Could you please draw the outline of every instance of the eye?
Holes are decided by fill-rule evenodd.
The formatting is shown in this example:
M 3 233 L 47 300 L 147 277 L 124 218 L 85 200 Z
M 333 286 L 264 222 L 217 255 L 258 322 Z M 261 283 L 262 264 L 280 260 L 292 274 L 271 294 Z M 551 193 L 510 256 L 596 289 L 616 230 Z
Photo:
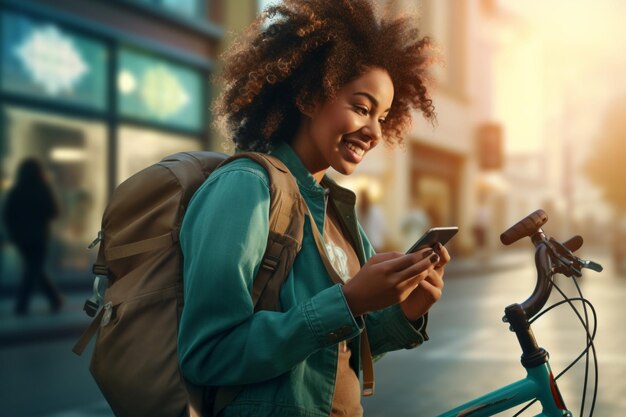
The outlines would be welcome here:
M 387 120 L 383 118 L 384 119 L 380 119 L 378 120 L 379 124 L 383 125 L 384 124 L 388 121 Z
M 369 110 L 367 107 L 363 106 L 355 105 L 354 108 L 357 113 L 361 115 L 366 116 L 369 114 Z

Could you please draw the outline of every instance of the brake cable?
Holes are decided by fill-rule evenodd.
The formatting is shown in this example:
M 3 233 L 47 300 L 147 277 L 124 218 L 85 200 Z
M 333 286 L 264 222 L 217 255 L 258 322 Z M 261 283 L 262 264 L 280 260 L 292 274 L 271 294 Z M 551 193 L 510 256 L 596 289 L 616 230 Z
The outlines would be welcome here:
M 593 342 L 597 332 L 597 314 L 595 308 L 591 302 L 583 297 L 580 287 L 574 279 L 574 281 L 580 297 L 570 298 L 554 281 L 551 276 L 551 281 L 555 289 L 556 289 L 564 299 L 543 310 L 530 320 L 529 324 L 533 323 L 546 313 L 566 303 L 573 309 L 586 332 L 587 342 L 585 349 L 563 370 L 559 374 L 555 376 L 555 380 L 557 380 L 574 366 L 585 354 L 588 360 L 590 348 L 592 352 L 594 371 L 594 389 L 591 408 L 589 413 L 589 417 L 593 415 L 597 398 L 598 382 L 599 378 L 598 373 L 597 353 Z M 572 301 L 579 301 L 583 304 L 585 311 L 587 306 L 590 308 L 593 319 L 593 329 L 590 334 L 589 328 L 588 315 L 584 319 Z M 586 397 L 588 381 L 588 366 L 586 366 L 585 373 L 585 381 L 583 385 L 583 402 L 581 405 L 581 417 L 584 411 L 584 400 Z M 518 411 L 513 417 L 518 416 L 534 404 L 537 400 L 535 399 Z
M 575 278 L 582 277 L 582 269 L 586 268 L 601 272 L 602 266 L 592 261 L 585 261 L 575 256 L 569 248 L 551 237 L 546 243 L 552 254 L 555 264 L 549 278 L 552 285 L 559 292 L 563 299 L 540 312 L 528 321 L 529 325 L 533 323 L 547 312 L 566 303 L 572 308 L 586 332 L 586 348 L 568 366 L 555 377 L 555 381 L 570 370 L 585 355 L 585 370 L 580 415 L 582 417 L 584 412 L 589 379 L 589 354 L 590 348 L 593 356 L 594 378 L 594 385 L 593 396 L 589 413 L 589 417 L 593 415 L 597 398 L 598 384 L 599 378 L 598 373 L 599 369 L 597 359 L 597 354 L 594 343 L 597 330 L 597 315 L 593 304 L 583 296 L 581 288 Z M 555 283 L 554 278 L 557 272 L 573 279 L 579 297 L 571 298 Z M 513 417 L 518 416 L 537 401 L 536 398 L 518 411 Z M 584 319 L 574 304 L 573 301 L 580 301 L 583 307 Z M 591 310 L 593 318 L 593 329 L 590 335 L 588 305 Z

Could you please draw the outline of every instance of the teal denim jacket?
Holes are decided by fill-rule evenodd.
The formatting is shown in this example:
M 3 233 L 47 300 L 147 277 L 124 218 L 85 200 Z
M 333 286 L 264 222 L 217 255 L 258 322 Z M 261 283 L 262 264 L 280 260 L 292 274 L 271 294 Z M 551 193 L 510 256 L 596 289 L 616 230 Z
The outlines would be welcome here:
M 238 159 L 214 172 L 193 196 L 183 221 L 180 238 L 184 259 L 185 301 L 178 336 L 178 353 L 182 373 L 192 383 L 211 386 L 247 385 L 221 416 L 299 416 L 316 417 L 329 416 L 333 397 L 338 355 L 338 341 L 354 339 L 358 342 L 363 326 L 367 326 L 372 353 L 375 357 L 389 351 L 414 347 L 426 340 L 426 316 L 411 324 L 397 305 L 355 319 L 349 309 L 340 285 L 332 282 L 325 269 L 315 244 L 310 223 L 306 220 L 302 247 L 281 290 L 280 299 L 283 311 L 253 311 L 251 296 L 252 283 L 263 257 L 268 234 L 269 186 L 267 174 L 261 166 L 249 159 Z M 329 191 L 316 182 L 289 145 L 283 144 L 272 153 L 283 161 L 297 180 L 300 191 L 312 213 L 319 230 L 323 230 L 327 194 L 332 199 L 340 214 L 351 226 L 360 244 L 356 249 L 362 264 L 375 253 L 356 220 L 354 193 L 340 187 L 328 177 L 321 182 Z M 352 368 L 359 369 L 359 343 L 352 343 L 353 355 Z

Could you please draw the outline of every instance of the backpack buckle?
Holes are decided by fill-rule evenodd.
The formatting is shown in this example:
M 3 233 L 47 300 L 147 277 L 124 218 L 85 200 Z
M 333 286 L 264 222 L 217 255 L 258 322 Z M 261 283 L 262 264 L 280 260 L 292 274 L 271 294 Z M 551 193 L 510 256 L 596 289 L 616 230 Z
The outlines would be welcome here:
M 280 258 L 274 256 L 268 255 L 263 258 L 261 267 L 270 271 L 273 272 L 277 269 L 280 259 Z
M 106 266 L 97 264 L 92 265 L 92 273 L 97 276 L 101 276 L 106 278 L 109 274 L 109 270 Z
M 94 317 L 104 301 L 104 294 L 106 290 L 107 284 L 107 277 L 102 275 L 96 275 L 94 279 L 93 288 L 93 293 L 91 297 L 85 301 L 83 309 L 89 317 Z

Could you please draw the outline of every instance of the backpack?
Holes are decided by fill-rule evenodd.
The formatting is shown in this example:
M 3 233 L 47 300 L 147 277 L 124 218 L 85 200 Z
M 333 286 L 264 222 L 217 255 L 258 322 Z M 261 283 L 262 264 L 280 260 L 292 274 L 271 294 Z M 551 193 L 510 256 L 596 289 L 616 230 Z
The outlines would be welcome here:
M 210 411 L 202 410 L 205 393 L 202 388 L 195 387 L 185 381 L 179 369 L 177 350 L 177 333 L 183 305 L 182 253 L 177 239 L 184 214 L 192 195 L 218 166 L 243 157 L 253 159 L 267 170 L 270 181 L 269 237 L 262 264 L 254 281 L 252 298 L 256 309 L 279 310 L 279 290 L 294 261 L 302 241 L 305 210 L 295 179 L 281 161 L 269 155 L 257 153 L 243 153 L 230 157 L 215 152 L 197 151 L 171 155 L 133 175 L 115 189 L 103 215 L 102 229 L 90 247 L 100 244 L 95 267 L 94 294 L 85 304 L 85 311 L 94 319 L 73 349 L 79 356 L 97 331 L 97 337 L 90 365 L 90 371 L 116 416 L 149 417 L 157 416 L 210 415 Z M 222 396 L 217 389 L 220 405 L 212 411 L 216 415 L 242 389 L 229 387 Z

